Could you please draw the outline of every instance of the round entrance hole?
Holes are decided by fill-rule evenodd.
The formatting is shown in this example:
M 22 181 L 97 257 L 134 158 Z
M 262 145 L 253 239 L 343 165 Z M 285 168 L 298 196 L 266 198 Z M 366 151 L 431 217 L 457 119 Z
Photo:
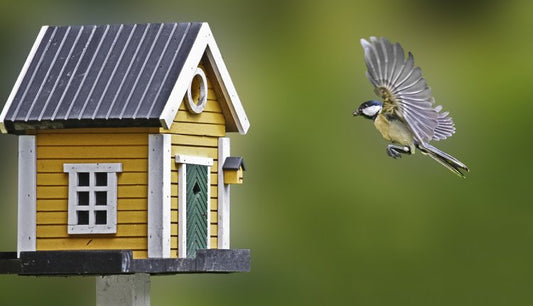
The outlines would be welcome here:
M 196 114 L 200 114 L 205 108 L 207 100 L 207 81 L 206 76 L 204 72 L 201 68 L 197 68 L 197 69 L 193 77 L 187 92 L 187 101 L 186 105 L 191 112 Z

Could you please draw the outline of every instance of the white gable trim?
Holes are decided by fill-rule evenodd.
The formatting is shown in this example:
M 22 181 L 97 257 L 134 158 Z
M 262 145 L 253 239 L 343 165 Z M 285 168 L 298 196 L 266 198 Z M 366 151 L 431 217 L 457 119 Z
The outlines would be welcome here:
M 28 69 L 41 42 L 49 26 L 42 26 L 40 31 L 33 45 L 27 58 L 19 75 L 3 109 L 0 115 L 0 132 L 5 134 L 7 131 L 5 127 L 4 120 L 18 90 L 22 81 L 25 76 Z
M 215 73 L 217 80 L 221 85 L 225 100 L 227 101 L 231 115 L 236 123 L 237 128 L 240 134 L 246 134 L 250 125 L 243 107 L 234 86 L 208 24 L 203 23 L 187 59 L 159 119 L 163 127 L 167 129 L 170 128 L 180 106 L 198 65 L 204 53 L 206 53 Z

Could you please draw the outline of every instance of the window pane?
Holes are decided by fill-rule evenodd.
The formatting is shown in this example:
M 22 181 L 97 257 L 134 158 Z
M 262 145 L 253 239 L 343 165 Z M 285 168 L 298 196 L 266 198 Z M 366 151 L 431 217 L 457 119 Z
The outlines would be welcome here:
M 97 191 L 96 193 L 95 191 L 96 199 L 96 205 L 107 205 L 107 192 L 105 191 Z
M 85 191 L 83 192 L 77 192 L 78 196 L 78 205 L 82 205 L 84 206 L 89 205 L 89 192 L 85 192 Z
M 107 186 L 107 173 L 105 172 L 97 172 L 96 174 L 95 172 L 96 182 L 96 186 Z
M 107 224 L 107 211 L 95 211 L 95 224 L 99 225 L 102 224 Z
M 89 173 L 83 172 L 79 172 L 78 175 L 78 186 L 89 186 Z
M 89 223 L 89 212 L 87 211 L 77 211 L 77 224 L 80 225 L 88 225 Z

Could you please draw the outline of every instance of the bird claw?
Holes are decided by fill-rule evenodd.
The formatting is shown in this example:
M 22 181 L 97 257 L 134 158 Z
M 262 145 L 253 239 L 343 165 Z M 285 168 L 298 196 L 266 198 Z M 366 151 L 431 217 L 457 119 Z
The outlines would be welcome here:
M 395 159 L 400 158 L 401 158 L 401 154 L 393 148 L 388 146 L 387 149 L 387 155 Z
M 408 147 L 400 147 L 393 145 L 388 145 L 386 149 L 387 153 L 387 155 L 395 159 L 400 158 L 402 157 L 402 153 L 406 153 L 404 154 L 410 153 L 410 149 L 409 151 Z

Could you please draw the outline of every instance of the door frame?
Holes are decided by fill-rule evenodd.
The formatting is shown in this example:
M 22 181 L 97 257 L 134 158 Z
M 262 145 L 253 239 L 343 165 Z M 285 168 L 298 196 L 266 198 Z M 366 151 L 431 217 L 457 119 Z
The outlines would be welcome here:
M 210 200 L 210 178 L 211 168 L 213 165 L 213 159 L 204 157 L 176 154 L 175 160 L 178 165 L 178 244 L 178 258 L 187 258 L 187 220 L 187 215 L 186 206 L 187 208 L 186 189 L 187 185 L 186 174 L 187 164 L 201 165 L 207 167 L 207 246 L 208 250 L 210 247 L 210 213 L 211 209 Z

